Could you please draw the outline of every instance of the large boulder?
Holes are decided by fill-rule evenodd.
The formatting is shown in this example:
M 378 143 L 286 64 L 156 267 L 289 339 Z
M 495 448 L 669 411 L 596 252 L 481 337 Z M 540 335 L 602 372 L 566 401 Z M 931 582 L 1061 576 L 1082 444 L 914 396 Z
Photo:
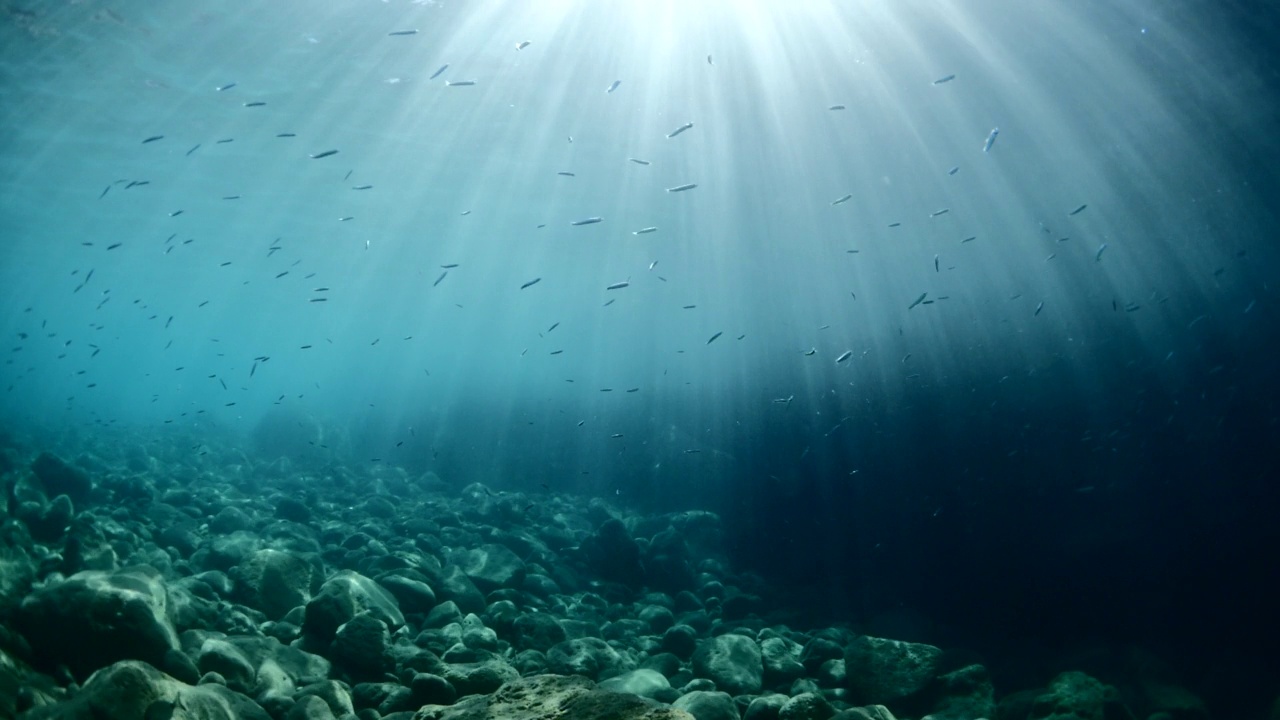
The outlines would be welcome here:
M 311 599 L 313 567 L 310 563 L 294 554 L 272 549 L 263 549 L 255 552 L 233 569 L 230 575 L 234 579 L 237 598 L 245 604 L 261 611 L 271 620 L 280 620 L 293 608 L 306 605 Z
M 502 587 L 515 588 L 522 584 L 526 574 L 525 565 L 517 555 L 505 546 L 494 544 L 487 544 L 480 547 L 455 553 L 454 559 L 459 568 L 474 584 L 481 592 L 490 592 Z
M 862 636 L 855 639 L 845 650 L 846 672 L 854 702 L 883 704 L 895 702 L 918 694 L 934 679 L 942 652 L 939 648 L 930 645 L 866 636 Z
M 337 573 L 324 583 L 317 595 L 307 604 L 303 624 L 303 632 L 323 644 L 332 641 L 339 627 L 363 612 L 368 611 L 372 617 L 383 622 L 392 632 L 404 625 L 404 618 L 394 596 L 371 579 L 353 571 L 345 570 Z
M 761 691 L 763 679 L 763 660 L 760 648 L 753 638 L 736 634 L 725 634 L 700 642 L 693 658 L 694 671 L 697 676 L 712 680 L 718 689 L 733 695 L 757 694 Z
M 88 500 L 93 488 L 93 482 L 85 472 L 70 465 L 51 453 L 43 452 L 36 459 L 30 468 L 39 481 L 46 496 L 50 498 L 65 494 L 78 505 Z
M 166 654 L 179 647 L 175 629 L 167 614 L 168 598 L 163 579 L 156 570 L 148 566 L 137 566 L 116 572 L 84 571 L 40 589 L 23 599 L 17 625 L 30 642 L 37 664 L 48 669 L 64 663 L 77 678 L 84 678 L 96 670 L 121 660 L 140 660 L 164 668 Z

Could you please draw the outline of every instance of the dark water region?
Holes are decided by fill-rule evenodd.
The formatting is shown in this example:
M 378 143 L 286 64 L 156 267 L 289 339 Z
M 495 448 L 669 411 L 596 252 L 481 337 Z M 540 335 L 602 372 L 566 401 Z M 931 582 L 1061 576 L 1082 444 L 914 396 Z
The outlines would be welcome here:
M 112 717 L 517 718 L 533 697 L 554 716 L 683 719 L 1280 718 L 1274 561 L 1280 551 L 1280 326 L 1275 295 L 1280 198 L 1279 12 L 1263 2 L 615 2 L 510 3 L 497 0 L 223 4 L 37 0 L 0 4 L 0 438 L 0 717 L 85 717 L 87 705 L 116 697 Z

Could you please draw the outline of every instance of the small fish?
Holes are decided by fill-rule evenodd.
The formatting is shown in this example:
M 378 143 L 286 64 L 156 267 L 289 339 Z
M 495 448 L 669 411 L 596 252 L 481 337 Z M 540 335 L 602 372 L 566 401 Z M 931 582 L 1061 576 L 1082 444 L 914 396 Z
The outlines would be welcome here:
M 433 284 L 433 287 L 438 286 L 448 274 L 448 270 L 444 270 L 439 276 Z
M 802 353 L 806 356 L 813 356 L 817 354 L 816 348 L 812 348 L 809 350 Z
M 847 350 L 839 356 L 837 358 L 835 361 L 836 364 L 840 364 L 850 358 L 852 354 L 852 350 Z
M 248 108 L 249 107 L 258 107 L 265 106 L 267 102 L 258 101 L 250 102 L 244 103 L 244 107 Z
M 141 144 L 146 144 L 163 139 L 166 136 L 162 135 L 154 135 L 156 136 L 151 136 L 143 140 Z
M 225 144 L 229 143 L 234 142 L 234 138 L 227 138 L 223 139 L 215 140 L 215 144 Z
M 550 352 L 549 354 L 552 355 L 558 355 L 563 353 L 563 349 L 558 349 L 560 350 L 555 350 Z
M 449 68 L 449 64 L 444 64 L 437 69 L 433 74 L 429 76 L 428 80 L 433 80 L 439 77 L 444 72 Z
M 629 282 L 624 281 L 611 284 L 606 287 L 606 290 L 615 290 L 624 288 L 629 287 Z
M 449 264 L 444 264 L 439 266 L 443 269 L 452 269 L 460 266 L 458 263 L 451 263 Z
M 939 255 L 935 254 L 934 258 L 935 272 L 940 272 L 939 265 Z
M 590 217 L 569 222 L 571 226 L 583 226 L 602 222 L 603 218 L 601 217 Z
M 1095 261 L 1100 261 L 1101 258 L 1104 252 L 1108 247 L 1107 243 L 1102 243 L 1096 252 L 1095 257 Z
M 459 87 L 472 86 L 476 85 L 476 80 L 464 80 L 454 81 L 450 80 L 446 82 L 446 87 Z
M 971 236 L 961 240 L 961 244 L 970 242 L 976 240 L 976 236 Z
M 123 242 L 118 242 L 116 243 L 111 244 L 105 249 L 108 250 L 112 250 L 122 246 Z
M 1247 314 L 1254 308 L 1256 304 L 1256 300 L 1251 300 L 1245 308 L 1242 314 Z M 87 278 L 86 281 L 87 283 Z
M 984 144 L 983 151 L 984 153 L 988 153 L 992 147 L 999 133 L 998 127 L 991 130 Z
M 1044 301 L 1040 301 L 1037 305 L 1033 314 L 1033 317 L 1039 315 L 1042 310 L 1044 305 Z
M 889 228 L 896 228 L 901 226 L 901 222 L 893 222 L 888 225 Z
M 365 185 L 353 186 L 353 190 L 361 191 L 368 190 L 373 188 L 373 186 L 367 184 Z
M 706 58 L 708 65 L 714 65 L 713 60 L 713 56 L 709 54 Z
M 688 310 L 697 308 L 696 304 L 689 304 L 691 305 L 686 305 L 682 306 L 682 309 Z
M 674 130 L 665 137 L 669 138 L 673 138 L 690 129 L 693 127 L 693 122 L 688 122 Z
M 281 272 L 276 275 L 275 278 L 278 279 L 285 276 L 285 275 L 289 274 L 289 271 L 285 271 Z
M 606 92 L 608 93 L 612 93 L 621 85 L 621 80 L 616 80 L 611 83 Z
M 931 84 L 938 85 L 946 83 L 951 81 L 956 78 L 956 74 L 950 74 L 936 80 Z
M 561 324 L 557 321 L 550 326 L 546 332 L 549 333 L 555 329 Z
M 312 159 L 319 159 L 331 156 L 337 154 L 338 150 L 328 150 L 313 154 L 309 156 Z
M 218 91 L 225 91 L 235 87 L 236 83 L 232 82 L 218 87 L 215 89 Z
M 572 172 L 563 171 L 556 173 L 561 176 L 573 177 L 577 176 Z
M 958 173 L 959 167 L 957 166 L 952 166 L 948 171 L 948 175 L 954 175 Z
M 936 217 L 950 213 L 949 212 L 949 208 L 944 208 L 931 213 L 929 217 Z
M 833 105 L 829 106 L 828 110 L 832 111 L 836 111 L 845 110 L 846 106 L 842 104 Z
M 1073 216 L 1077 215 L 1082 212 L 1087 208 L 1087 204 L 1083 204 L 1068 213 L 1069 216 Z
M 651 226 L 635 231 L 633 231 L 633 235 L 639 235 L 652 233 L 657 231 L 659 229 L 655 226 Z
M 908 306 L 908 310 L 912 309 L 923 302 L 926 298 L 927 292 L 921 294 Z
M 645 160 L 634 158 L 628 158 L 629 162 L 637 164 L 646 166 L 651 164 L 650 162 Z
M 419 31 L 415 29 L 410 30 L 402 30 L 389 32 L 387 36 L 405 36 L 416 35 Z
M 521 41 L 515 45 L 517 50 L 521 50 L 527 47 L 531 44 L 530 41 Z
M 698 184 L 690 183 L 688 184 L 684 184 L 673 187 L 667 188 L 666 191 L 670 193 L 682 192 L 696 188 Z
M 833 206 L 840 205 L 846 203 L 852 198 L 852 194 L 847 194 L 830 203 Z
M 279 133 L 274 137 L 281 138 L 289 138 L 296 137 L 296 133 Z
M 521 291 L 522 290 L 532 286 L 540 282 L 541 278 L 539 277 L 526 282 L 520 286 Z
M 706 344 L 708 345 L 710 344 L 720 337 L 723 333 L 722 331 L 714 333 L 707 341 Z

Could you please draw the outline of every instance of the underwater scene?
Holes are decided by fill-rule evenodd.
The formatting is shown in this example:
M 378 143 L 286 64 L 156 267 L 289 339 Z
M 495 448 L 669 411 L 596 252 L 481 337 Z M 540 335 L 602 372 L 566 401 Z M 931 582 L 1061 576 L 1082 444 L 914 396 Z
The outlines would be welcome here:
M 1279 9 L 1252 0 L 0 0 L 0 719 L 259 720 L 1280 720 L 1280 307 Z

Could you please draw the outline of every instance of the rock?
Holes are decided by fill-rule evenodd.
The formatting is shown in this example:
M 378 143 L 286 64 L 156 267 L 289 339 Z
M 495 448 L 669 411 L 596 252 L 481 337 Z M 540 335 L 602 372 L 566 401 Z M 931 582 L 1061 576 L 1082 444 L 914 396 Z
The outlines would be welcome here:
M 387 625 L 370 611 L 364 610 L 338 628 L 330 650 L 332 660 L 354 677 L 368 679 L 379 678 L 394 665 L 389 658 L 390 636 Z
M 855 639 L 845 650 L 846 671 L 855 702 L 878 703 L 894 702 L 918 694 L 933 680 L 942 651 L 929 645 L 865 636 Z
M 219 511 L 209 522 L 209 529 L 215 533 L 225 535 L 233 532 L 250 530 L 253 525 L 253 519 L 241 509 L 233 506 L 228 506 Z
M 717 688 L 733 695 L 756 694 L 762 689 L 763 663 L 760 648 L 752 638 L 743 635 L 725 634 L 700 642 L 693 658 L 694 674 L 714 681 Z
M 494 657 L 476 662 L 455 662 L 447 665 L 443 671 L 443 678 L 456 690 L 459 697 L 493 693 L 505 683 L 518 679 L 519 673 L 499 657 Z
M 575 720 L 695 720 L 687 713 L 676 709 L 659 707 L 637 696 L 600 690 L 586 678 L 540 675 L 509 681 L 491 695 L 479 695 L 465 698 L 452 706 L 428 705 L 419 709 L 412 720 L 544 720 L 548 718 L 571 718 Z
M 790 699 L 787 695 L 779 694 L 769 694 L 757 697 L 751 701 L 743 715 L 742 720 L 777 720 L 781 709 Z
M 156 666 L 163 665 L 167 652 L 178 647 L 175 630 L 166 613 L 168 601 L 164 583 L 158 572 L 148 566 L 138 566 L 116 572 L 84 571 L 40 589 L 25 598 L 19 610 L 18 628 L 30 641 L 37 664 L 51 668 L 64 663 L 77 678 L 85 678 L 94 671 L 120 660 L 141 660 Z
M 836 710 L 820 694 L 812 693 L 803 693 L 790 698 L 779 710 L 778 720 L 827 720 L 836 714 Z M 975 716 L 968 719 L 974 720 Z
M 1145 706 L 1155 713 L 1162 713 L 1170 720 L 1207 720 L 1210 716 L 1207 707 L 1202 699 L 1184 687 L 1163 682 L 1149 681 L 1143 683 L 1142 687 L 1146 700 Z
M 202 674 L 216 673 L 224 678 L 225 684 L 233 690 L 246 694 L 252 691 L 255 681 L 255 669 L 239 649 L 225 640 L 211 638 L 205 640 L 200 649 L 196 661 L 198 671 Z
M 134 719 L 169 718 L 176 707 L 182 708 L 182 716 L 205 720 L 271 720 L 270 716 L 258 705 L 244 696 L 217 684 L 190 686 L 177 681 L 144 662 L 130 660 L 113 664 L 92 675 L 80 691 L 69 700 L 57 704 L 35 708 L 23 715 L 23 720 L 95 720 L 106 717 L 122 720 Z
M 473 613 L 483 613 L 486 603 L 483 595 L 469 577 L 457 565 L 447 565 L 442 571 L 439 585 L 436 589 L 438 597 L 442 600 L 454 602 L 462 612 Z
M 683 660 L 687 660 L 691 658 L 697 649 L 697 631 L 690 626 L 681 624 L 673 626 L 664 632 L 660 646 L 662 650 L 670 653 Z
M 455 602 L 449 600 L 441 603 L 432 609 L 428 614 L 423 624 L 423 628 L 441 628 L 453 624 L 460 624 L 464 616 L 461 610 Z
M 675 617 L 669 608 L 658 605 L 648 605 L 639 612 L 639 619 L 647 625 L 649 633 L 655 635 L 662 634 L 675 625 Z
M 514 622 L 512 644 L 519 648 L 536 650 L 545 652 L 557 644 L 563 642 L 567 639 L 566 633 L 559 621 L 548 613 L 526 613 L 519 616 Z
M 584 539 L 581 544 L 580 548 L 593 572 L 606 581 L 615 582 L 631 587 L 637 587 L 644 582 L 644 570 L 639 546 L 630 536 L 622 522 L 614 518 L 609 518 L 602 523 L 595 534 Z
M 337 573 L 323 584 L 318 594 L 307 604 L 303 628 L 304 633 L 322 643 L 327 643 L 332 640 L 339 626 L 348 622 L 361 612 L 367 611 L 393 631 L 404 625 L 404 618 L 394 597 L 370 578 L 348 570 Z
M 740 720 L 739 712 L 731 696 L 725 692 L 693 691 L 678 698 L 671 706 L 675 709 L 682 710 L 690 714 L 696 720 Z
M 457 699 L 457 690 L 443 677 L 429 673 L 415 673 L 410 683 L 413 699 L 419 705 L 453 705 Z
M 1036 696 L 1026 717 L 1030 720 L 1108 720 L 1115 718 L 1132 718 L 1132 714 L 1120 703 L 1118 691 L 1083 673 L 1073 671 L 1061 673 L 1049 685 L 1046 691 Z
M 994 695 L 994 687 L 987 671 L 982 665 L 972 664 L 938 676 L 936 681 L 929 692 L 939 696 L 933 703 L 929 716 L 933 720 L 970 720 L 974 718 L 993 718 L 996 714 L 996 705 Z
M 453 558 L 458 567 L 474 584 L 481 592 L 489 592 L 504 587 L 518 587 L 522 584 L 526 574 L 526 567 L 517 555 L 505 546 L 494 544 L 487 544 L 480 547 L 456 553 Z
M 235 596 L 237 600 L 264 613 L 270 620 L 280 620 L 293 608 L 305 605 L 311 600 L 311 591 L 313 568 L 310 563 L 291 553 L 270 549 L 263 549 L 255 552 L 230 572 L 235 584 Z
M 301 501 L 295 498 L 286 496 L 280 499 L 277 503 L 275 509 L 275 517 L 284 520 L 305 524 L 309 522 L 311 518 L 311 512 L 308 506 Z
M 326 703 L 334 715 L 344 717 L 354 714 L 355 710 L 351 694 L 344 685 L 334 680 L 326 680 L 305 685 L 294 694 L 296 700 L 306 697 L 318 697 Z
M 769 637 L 759 643 L 763 662 L 763 681 L 767 686 L 776 688 L 786 686 L 805 674 L 805 668 L 800 659 L 803 648 L 800 644 L 782 637 Z
M 547 666 L 553 673 L 565 675 L 579 675 L 596 680 L 609 678 L 633 669 L 633 665 L 616 650 L 605 642 L 597 638 L 586 637 L 565 641 L 554 646 L 547 651 Z
M 657 700 L 659 695 L 663 695 L 672 688 L 667 678 L 660 672 L 650 669 L 638 669 L 604 680 L 598 684 L 601 689 L 615 692 L 628 693 Z
M 336 716 L 325 701 L 315 696 L 303 696 L 297 700 L 285 715 L 285 720 L 336 720 Z
M 77 504 L 83 504 L 88 500 L 93 489 L 93 482 L 86 473 L 68 464 L 59 458 L 47 452 L 43 452 L 33 462 L 31 468 L 42 487 L 46 496 L 50 498 L 65 494 Z
M 382 575 L 376 580 L 379 584 L 390 592 L 397 600 L 402 611 L 408 613 L 428 613 L 437 605 L 437 599 L 436 594 L 426 582 L 397 574 Z

